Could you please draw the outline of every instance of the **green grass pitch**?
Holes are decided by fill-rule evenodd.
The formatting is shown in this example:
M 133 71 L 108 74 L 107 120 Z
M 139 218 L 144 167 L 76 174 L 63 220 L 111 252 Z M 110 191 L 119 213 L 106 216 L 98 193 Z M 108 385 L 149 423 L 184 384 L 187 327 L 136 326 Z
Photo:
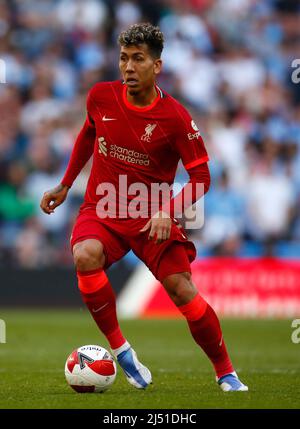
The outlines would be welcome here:
M 57 408 L 136 409 L 140 408 L 151 409 L 169 408 L 173 409 L 232 408 L 300 408 L 300 345 L 291 342 L 291 320 L 222 320 L 223 333 L 234 364 L 241 378 L 249 387 L 250 391 L 226 394 L 221 391 L 215 382 L 211 365 L 202 351 L 194 344 L 184 320 L 134 320 L 120 321 L 125 334 L 136 350 L 141 360 L 151 369 L 153 376 L 153 383 L 147 390 L 137 390 L 128 384 L 119 366 L 116 381 L 107 392 L 100 394 L 77 394 L 67 384 L 64 377 L 64 366 L 67 356 L 77 347 L 87 344 L 99 344 L 108 348 L 107 342 L 98 331 L 89 314 L 84 310 L 47 310 L 41 311 L 9 310 L 0 311 L 0 318 L 6 322 L 7 340 L 6 344 L 0 344 L 0 408 Z

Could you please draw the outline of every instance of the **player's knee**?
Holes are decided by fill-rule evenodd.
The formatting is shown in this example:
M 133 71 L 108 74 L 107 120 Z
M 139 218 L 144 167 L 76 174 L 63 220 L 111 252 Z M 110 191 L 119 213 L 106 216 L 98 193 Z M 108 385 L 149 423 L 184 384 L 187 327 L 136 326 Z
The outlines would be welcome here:
M 74 263 L 78 271 L 87 271 L 99 268 L 103 268 L 105 260 L 102 244 L 96 240 L 85 240 L 87 241 L 80 242 L 74 245 L 73 251 Z
M 168 276 L 164 279 L 163 284 L 170 297 L 177 306 L 186 304 L 191 301 L 198 291 L 194 285 L 191 280 L 191 274 L 187 272 L 183 273 L 173 274 Z

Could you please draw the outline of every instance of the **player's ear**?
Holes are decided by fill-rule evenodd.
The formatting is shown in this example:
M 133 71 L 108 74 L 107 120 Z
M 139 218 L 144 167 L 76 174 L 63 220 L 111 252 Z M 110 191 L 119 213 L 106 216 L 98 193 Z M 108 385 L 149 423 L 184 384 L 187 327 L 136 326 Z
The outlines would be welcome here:
M 154 62 L 154 74 L 157 75 L 161 72 L 162 64 L 162 60 L 160 59 L 156 59 Z

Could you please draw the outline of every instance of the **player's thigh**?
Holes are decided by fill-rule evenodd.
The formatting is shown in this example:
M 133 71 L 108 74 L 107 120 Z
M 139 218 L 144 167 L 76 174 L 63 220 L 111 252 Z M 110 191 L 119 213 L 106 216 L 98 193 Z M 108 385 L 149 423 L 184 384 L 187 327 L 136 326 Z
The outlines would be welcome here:
M 148 240 L 149 231 L 147 231 L 141 235 L 138 236 L 134 242 L 132 242 L 132 248 L 135 254 L 145 263 L 156 278 L 163 283 L 166 276 L 182 272 L 191 272 L 190 263 L 195 259 L 196 251 L 194 244 L 188 240 L 183 229 L 178 227 L 174 222 L 172 225 L 170 237 L 169 239 L 160 244 L 156 244 L 154 240 Z
M 167 290 L 170 289 L 175 288 L 181 277 L 186 283 L 190 281 L 191 271 L 190 262 L 186 246 L 184 243 L 173 241 L 164 251 L 160 256 L 157 262 L 154 267 L 156 271 L 156 275 L 157 277 L 165 287 Z
M 89 211 L 87 210 L 78 216 L 72 232 L 71 241 L 71 245 L 74 253 L 76 245 L 80 249 L 79 243 L 86 242 L 89 246 L 88 251 L 84 253 L 88 255 L 91 251 L 96 258 L 101 258 L 101 266 L 105 269 L 123 257 L 130 249 L 125 240 L 112 228 L 110 228 L 108 223 L 104 223 L 103 220 L 99 219 L 94 211 Z

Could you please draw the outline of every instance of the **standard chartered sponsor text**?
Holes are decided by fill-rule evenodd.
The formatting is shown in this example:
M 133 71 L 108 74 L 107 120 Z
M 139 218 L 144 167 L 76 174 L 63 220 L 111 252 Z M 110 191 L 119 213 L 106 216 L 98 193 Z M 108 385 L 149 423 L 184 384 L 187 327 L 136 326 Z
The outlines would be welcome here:
M 119 159 L 119 160 L 141 165 L 148 166 L 150 162 L 149 159 L 149 155 L 145 153 L 141 153 L 133 150 L 132 148 L 131 150 L 114 144 L 110 146 L 110 155 L 111 157 Z

